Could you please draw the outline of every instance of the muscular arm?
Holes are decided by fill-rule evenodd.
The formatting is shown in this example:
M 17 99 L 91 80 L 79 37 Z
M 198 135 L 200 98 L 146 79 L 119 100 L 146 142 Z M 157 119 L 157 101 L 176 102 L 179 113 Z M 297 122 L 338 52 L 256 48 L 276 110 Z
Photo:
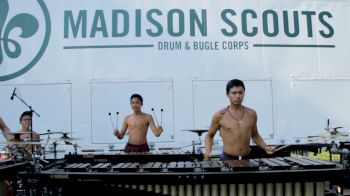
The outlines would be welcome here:
M 205 147 L 206 151 L 204 157 L 205 155 L 205 159 L 209 160 L 212 149 L 213 141 L 213 139 L 216 133 L 220 127 L 220 125 L 219 123 L 221 118 L 221 114 L 219 113 L 217 113 L 213 116 L 211 124 L 205 138 Z
M 11 139 L 13 136 L 10 134 L 7 133 L 11 133 L 10 129 L 8 127 L 1 117 L 0 118 L 0 128 L 4 136 L 7 140 Z
M 266 150 L 268 146 L 267 145 L 264 141 L 263 139 L 258 132 L 256 128 L 253 128 L 252 135 L 252 140 L 259 146 L 263 149 Z
M 149 125 L 152 131 L 156 137 L 159 137 L 163 131 L 163 128 L 161 126 L 157 126 L 156 128 L 153 117 L 151 115 L 147 115 L 147 120 L 148 118 Z
M 255 119 L 252 131 L 252 139 L 255 143 L 269 154 L 272 154 L 273 152 L 273 148 L 268 146 L 264 141 L 262 137 L 260 135 L 257 128 L 257 118 L 255 114 Z
M 124 135 L 125 135 L 128 128 L 127 119 L 129 117 L 125 117 L 123 121 L 123 123 L 122 128 L 120 132 L 119 131 L 117 128 L 114 130 L 114 135 L 119 139 L 123 139 Z

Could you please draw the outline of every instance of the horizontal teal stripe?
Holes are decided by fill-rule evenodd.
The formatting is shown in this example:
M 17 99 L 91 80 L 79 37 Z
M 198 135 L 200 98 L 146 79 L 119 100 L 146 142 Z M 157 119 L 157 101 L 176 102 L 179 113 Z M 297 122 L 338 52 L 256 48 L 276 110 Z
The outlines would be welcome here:
M 152 44 L 146 44 L 142 45 L 94 45 L 78 46 L 65 46 L 62 48 L 67 49 L 92 49 L 109 48 L 145 48 L 154 47 L 154 45 Z
M 253 44 L 254 47 L 299 47 L 304 48 L 302 47 L 307 48 L 335 48 L 335 45 L 306 45 L 290 44 Z

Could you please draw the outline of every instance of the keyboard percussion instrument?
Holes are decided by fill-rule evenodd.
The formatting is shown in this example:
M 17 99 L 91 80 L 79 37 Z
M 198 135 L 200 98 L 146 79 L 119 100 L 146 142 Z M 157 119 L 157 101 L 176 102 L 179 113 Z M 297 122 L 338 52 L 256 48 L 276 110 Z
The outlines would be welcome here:
M 44 190 L 50 190 L 55 193 L 64 195 L 68 193 L 88 193 L 97 189 L 104 194 L 119 193 L 128 194 L 132 193 L 154 195 L 191 195 L 224 196 L 235 195 L 239 196 L 268 195 L 301 195 L 324 195 L 329 183 L 341 185 L 344 174 L 344 168 L 338 164 L 307 157 L 286 157 L 258 158 L 242 160 L 231 160 L 225 161 L 217 160 L 207 161 L 200 159 L 194 159 L 187 156 L 178 155 L 179 161 L 174 158 L 167 160 L 171 156 L 161 158 L 162 155 L 149 154 L 119 155 L 105 155 L 101 154 L 79 155 L 67 155 L 64 162 L 56 167 L 41 171 L 37 173 L 20 172 L 19 175 L 25 180 L 28 191 L 36 188 L 38 193 Z
M 250 159 L 224 161 L 217 159 L 206 161 L 201 153 L 177 150 L 161 151 L 153 151 L 146 153 L 135 153 L 127 154 L 122 151 L 105 153 L 97 152 L 77 152 L 76 147 L 74 153 L 65 154 L 63 159 L 57 159 L 56 155 L 59 150 L 55 148 L 61 143 L 67 145 L 79 138 L 68 137 L 68 133 L 49 131 L 39 135 L 48 137 L 47 144 L 53 143 L 54 159 L 42 160 L 40 153 L 31 160 L 17 159 L 12 156 L 20 157 L 17 151 L 1 151 L 0 170 L 1 178 L 12 181 L 15 192 L 25 195 L 89 195 L 93 192 L 98 192 L 102 195 L 158 195 L 191 196 L 265 196 L 274 195 L 293 196 L 324 195 L 331 190 L 334 191 L 334 186 L 342 186 L 344 182 L 344 177 L 349 174 L 349 168 L 337 163 L 320 160 L 304 156 L 289 156 L 294 152 L 298 154 L 305 154 L 302 152 L 311 152 L 318 153 L 321 148 L 331 149 L 330 144 L 300 144 L 281 146 L 276 147 L 280 150 L 272 155 L 268 155 L 257 146 L 251 146 Z M 17 140 L 7 141 L 16 145 L 34 145 L 42 143 L 41 141 L 21 140 L 17 135 Z M 186 130 L 200 135 L 208 130 Z M 52 134 L 60 134 L 60 137 L 50 138 Z

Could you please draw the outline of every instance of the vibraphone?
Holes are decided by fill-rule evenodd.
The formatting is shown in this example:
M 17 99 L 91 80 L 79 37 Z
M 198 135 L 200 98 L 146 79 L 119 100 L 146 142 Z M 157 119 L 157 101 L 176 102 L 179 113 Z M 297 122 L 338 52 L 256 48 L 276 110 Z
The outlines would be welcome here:
M 35 192 L 54 192 L 60 195 L 83 194 L 87 194 L 94 190 L 105 194 L 118 193 L 120 194 L 137 193 L 157 195 L 177 195 L 198 196 L 202 195 L 225 196 L 281 195 L 288 196 L 295 195 L 299 196 L 320 195 L 325 195 L 325 188 L 327 183 L 342 185 L 345 171 L 341 166 L 334 163 L 314 159 L 306 157 L 277 157 L 275 158 L 264 158 L 244 160 L 216 161 L 200 161 L 142 162 L 119 162 L 115 163 L 109 162 L 78 162 L 76 163 L 68 162 L 60 167 L 51 169 L 37 173 L 20 173 L 22 178 L 26 179 L 28 191 L 32 189 L 30 182 L 35 181 L 35 187 L 44 187 Z

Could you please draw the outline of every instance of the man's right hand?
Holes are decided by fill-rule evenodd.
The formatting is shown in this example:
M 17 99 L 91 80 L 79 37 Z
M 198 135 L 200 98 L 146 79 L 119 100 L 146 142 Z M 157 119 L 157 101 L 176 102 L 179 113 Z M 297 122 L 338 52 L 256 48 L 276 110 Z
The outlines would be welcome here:
M 119 139 L 121 139 L 119 130 L 116 128 L 114 131 L 114 135 Z
M 161 135 L 162 131 L 163 133 L 163 128 L 161 126 L 157 126 L 156 129 L 157 134 L 158 136 Z
M 211 152 L 209 151 L 205 151 L 204 155 L 204 159 L 209 161 L 211 156 Z

